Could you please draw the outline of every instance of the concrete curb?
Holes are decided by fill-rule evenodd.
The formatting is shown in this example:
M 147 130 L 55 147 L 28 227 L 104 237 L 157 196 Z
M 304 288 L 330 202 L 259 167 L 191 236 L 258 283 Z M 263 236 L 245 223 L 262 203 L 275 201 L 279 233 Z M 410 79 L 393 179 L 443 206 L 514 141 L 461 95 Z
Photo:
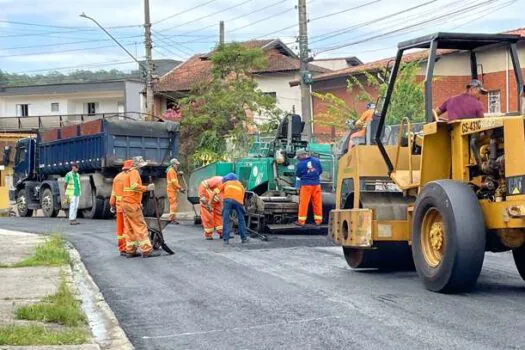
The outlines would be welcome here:
M 69 243 L 66 244 L 70 254 L 74 282 L 82 299 L 82 306 L 83 310 L 87 316 L 90 328 L 96 342 L 100 345 L 101 349 L 130 350 L 135 349 L 121 327 L 116 317 L 104 298 L 98 287 L 92 278 L 82 261 L 79 252 Z

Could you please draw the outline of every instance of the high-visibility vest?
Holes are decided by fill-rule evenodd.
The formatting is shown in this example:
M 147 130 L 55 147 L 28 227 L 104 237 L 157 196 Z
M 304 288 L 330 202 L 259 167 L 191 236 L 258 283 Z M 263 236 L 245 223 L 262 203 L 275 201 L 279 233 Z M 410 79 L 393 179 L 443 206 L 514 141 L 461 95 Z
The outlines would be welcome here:
M 147 187 L 142 185 L 141 177 L 137 169 L 132 168 L 123 176 L 124 194 L 122 199 L 123 203 L 134 204 L 141 204 L 143 195 L 143 193 L 147 191 Z
M 240 204 L 242 205 L 244 202 L 245 189 L 241 182 L 236 180 L 231 180 L 233 181 L 228 181 L 221 185 L 221 190 L 224 194 L 224 199 L 230 199 L 234 200 Z
M 76 177 L 79 185 L 79 197 L 80 195 L 80 183 L 79 174 L 74 172 L 75 171 L 69 171 L 71 172 L 67 173 L 65 178 L 68 179 L 67 186 L 67 188 L 65 192 L 65 196 L 69 197 L 73 197 L 74 195 L 74 181 Z

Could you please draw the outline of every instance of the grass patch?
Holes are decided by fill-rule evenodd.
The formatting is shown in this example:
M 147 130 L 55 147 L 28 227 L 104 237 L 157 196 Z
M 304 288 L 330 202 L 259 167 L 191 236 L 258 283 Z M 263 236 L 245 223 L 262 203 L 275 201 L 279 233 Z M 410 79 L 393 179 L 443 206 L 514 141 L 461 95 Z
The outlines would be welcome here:
M 18 346 L 41 345 L 79 345 L 87 342 L 87 336 L 86 331 L 80 328 L 74 328 L 62 330 L 49 330 L 42 326 L 33 325 L 27 326 L 20 326 L 11 325 L 0 328 L 0 345 L 13 345 Z
M 16 319 L 57 323 L 69 327 L 77 327 L 86 324 L 86 317 L 80 308 L 80 304 L 74 297 L 64 280 L 62 280 L 57 293 L 47 297 L 40 303 L 20 307 L 15 310 Z
M 68 252 L 64 246 L 64 240 L 58 235 L 53 235 L 43 243 L 36 246 L 34 254 L 30 257 L 12 265 L 9 267 L 20 267 L 43 266 L 56 266 L 65 265 L 70 263 L 70 257 Z

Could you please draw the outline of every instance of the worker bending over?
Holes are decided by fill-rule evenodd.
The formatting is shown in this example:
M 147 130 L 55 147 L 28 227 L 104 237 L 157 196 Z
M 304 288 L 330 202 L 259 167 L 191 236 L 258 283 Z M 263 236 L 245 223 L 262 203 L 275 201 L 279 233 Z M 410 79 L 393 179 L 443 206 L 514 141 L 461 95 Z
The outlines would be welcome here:
M 177 159 L 173 158 L 170 162 L 170 166 L 166 169 L 167 177 L 167 192 L 170 211 L 169 217 L 169 221 L 178 224 L 176 220 L 177 202 L 177 194 L 179 191 L 184 192 L 184 190 L 179 184 L 177 168 L 180 163 Z
M 133 165 L 133 160 L 126 160 L 123 165 L 122 170 L 113 180 L 112 191 L 110 199 L 111 212 L 116 214 L 116 226 L 117 246 L 121 256 L 126 256 L 126 237 L 128 229 L 125 224 L 124 216 L 122 206 L 122 199 L 124 195 L 124 179 L 127 175 L 127 171 L 131 169 Z
M 223 197 L 223 204 L 222 217 L 224 228 L 224 244 L 229 245 L 231 220 L 230 216 L 233 211 L 237 213 L 239 232 L 242 243 L 246 243 L 248 240 L 246 233 L 245 212 L 243 202 L 244 204 L 245 188 L 239 180 L 235 173 L 231 173 L 223 177 L 220 187 L 220 191 Z
M 478 118 L 484 118 L 484 108 L 480 101 L 481 95 L 487 94 L 488 92 L 483 86 L 482 82 L 474 78 L 470 83 L 466 85 L 466 91 L 459 95 L 450 97 L 438 108 L 434 110 L 435 113 L 438 117 L 445 113 L 448 113 L 448 119 L 445 119 L 449 122 L 459 119 Z
M 122 206 L 127 227 L 126 246 L 127 257 L 130 258 L 141 256 L 137 252 L 138 247 L 140 249 L 144 258 L 159 256 L 160 252 L 154 252 L 151 243 L 149 239 L 147 226 L 142 211 L 142 201 L 143 193 L 149 191 L 153 191 L 155 187 L 153 183 L 143 187 L 139 170 L 148 164 L 141 157 L 133 157 L 133 167 L 128 171 L 123 180 L 124 184 L 124 194 L 122 202 Z
M 201 182 L 199 187 L 200 210 L 205 238 L 207 240 L 213 240 L 213 232 L 216 231 L 220 238 L 223 238 L 222 206 L 222 199 L 220 193 L 220 186 L 222 183 L 222 176 L 215 176 Z
M 319 159 L 308 155 L 304 148 L 297 151 L 296 156 L 298 160 L 296 171 L 296 175 L 300 180 L 299 203 L 299 209 L 297 225 L 303 227 L 306 223 L 310 201 L 313 207 L 314 220 L 316 225 L 321 225 L 323 217 L 322 214 L 322 193 L 320 183 L 320 175 L 322 174 L 323 170 Z

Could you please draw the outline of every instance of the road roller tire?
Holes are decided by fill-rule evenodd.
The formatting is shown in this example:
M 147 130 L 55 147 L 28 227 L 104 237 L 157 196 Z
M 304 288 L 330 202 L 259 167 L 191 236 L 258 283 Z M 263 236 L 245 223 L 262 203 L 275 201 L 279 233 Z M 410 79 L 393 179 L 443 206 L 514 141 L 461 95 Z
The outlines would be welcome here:
M 525 280 L 525 245 L 513 250 L 513 255 L 516 267 L 519 273 L 523 280 Z
M 483 214 L 477 198 L 471 188 L 465 184 L 450 180 L 441 180 L 426 184 L 415 204 L 412 232 L 412 251 L 416 269 L 426 288 L 434 292 L 451 293 L 467 292 L 473 289 L 480 274 L 483 263 L 486 243 L 486 235 Z

